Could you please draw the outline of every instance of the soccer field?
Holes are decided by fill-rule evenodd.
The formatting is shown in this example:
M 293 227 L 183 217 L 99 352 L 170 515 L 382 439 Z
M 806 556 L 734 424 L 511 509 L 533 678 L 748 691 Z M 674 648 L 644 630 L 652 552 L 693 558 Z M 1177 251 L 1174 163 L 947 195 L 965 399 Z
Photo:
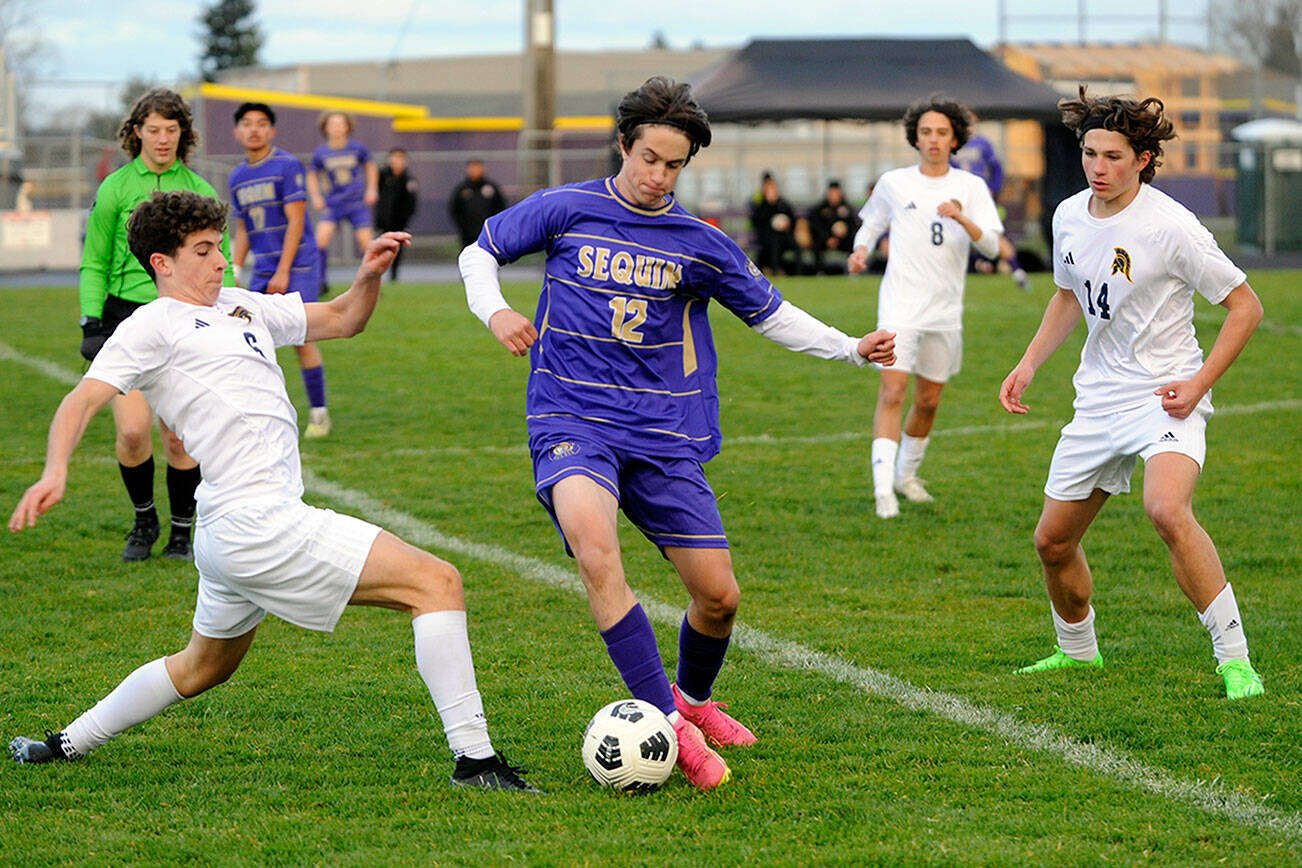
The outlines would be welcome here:
M 547 796 L 453 791 L 445 738 L 413 661 L 411 628 L 394 612 L 351 609 L 329 637 L 268 619 L 233 681 L 139 726 L 78 764 L 0 767 L 0 864 L 698 864 L 1298 864 L 1302 855 L 1302 671 L 1299 420 L 1302 415 L 1302 274 L 1264 271 L 1248 276 L 1266 306 L 1262 327 L 1216 390 L 1206 469 L 1194 504 L 1233 581 L 1266 696 L 1227 703 L 1206 632 L 1174 582 L 1164 547 L 1144 516 L 1138 491 L 1109 501 L 1084 542 L 1093 568 L 1104 671 L 1012 675 L 1016 667 L 1051 652 L 1054 636 L 1031 536 L 1057 431 L 1070 415 L 1071 383 L 1084 326 L 1040 372 L 1026 395 L 1030 416 L 1005 415 L 994 396 L 1036 328 L 1051 287 L 1043 274 L 1029 297 L 1001 277 L 969 277 L 963 372 L 948 386 L 922 474 L 937 499 L 884 522 L 874 516 L 868 453 L 877 379 L 871 372 L 788 353 L 715 308 L 725 450 L 707 467 L 729 533 L 742 594 L 738 631 L 715 695 L 760 737 L 756 747 L 726 751 L 734 780 L 713 794 L 695 792 L 679 773 L 657 794 L 616 797 L 588 780 L 578 749 L 589 715 L 625 691 L 591 622 L 575 569 L 533 494 L 523 415 L 527 361 L 509 356 L 466 310 L 460 286 L 391 285 L 361 337 L 323 344 L 335 427 L 330 439 L 303 443 L 307 501 L 375 521 L 457 564 L 464 577 L 478 675 L 495 741 Z M 112 418 L 99 414 L 72 462 L 68 497 L 33 530 L 4 536 L 0 552 L 0 737 L 63 727 L 140 663 L 180 649 L 188 638 L 196 580 L 193 566 L 160 559 L 128 566 L 118 559 L 130 514 L 112 454 Z M 0 290 L 0 402 L 4 415 L 0 502 L 4 517 L 41 470 L 49 417 L 80 371 L 75 289 Z M 670 667 L 686 595 L 668 563 L 624 521 L 621 533 L 629 579 L 653 617 Z M 876 278 L 782 280 L 787 298 L 851 333 L 874 325 Z M 1207 349 L 1224 312 L 1199 299 L 1195 324 Z M 281 351 L 291 397 L 307 412 L 293 351 Z M 507 298 L 530 313 L 537 287 L 514 285 Z

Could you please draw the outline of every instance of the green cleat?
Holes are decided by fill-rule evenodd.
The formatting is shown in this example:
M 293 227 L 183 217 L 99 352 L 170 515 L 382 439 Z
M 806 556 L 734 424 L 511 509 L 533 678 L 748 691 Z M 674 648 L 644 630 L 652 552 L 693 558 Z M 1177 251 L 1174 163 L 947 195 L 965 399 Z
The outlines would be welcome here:
M 1216 668 L 1216 672 L 1224 677 L 1227 699 L 1233 700 L 1245 698 L 1265 693 L 1261 677 L 1253 668 L 1249 661 L 1245 659 L 1227 661 Z
M 1016 670 L 1016 674 L 1025 674 L 1057 669 L 1079 667 L 1091 667 L 1102 668 L 1104 664 L 1101 653 L 1097 653 L 1091 661 L 1082 661 L 1071 657 L 1064 653 L 1060 647 L 1055 646 L 1055 652 L 1051 655 L 1036 662 Z

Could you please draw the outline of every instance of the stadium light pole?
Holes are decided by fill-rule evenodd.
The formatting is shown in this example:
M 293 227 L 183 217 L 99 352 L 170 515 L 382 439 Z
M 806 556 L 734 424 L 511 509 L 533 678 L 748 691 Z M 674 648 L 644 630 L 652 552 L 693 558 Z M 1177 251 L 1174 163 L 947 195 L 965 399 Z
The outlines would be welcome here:
M 524 129 L 522 135 L 523 163 L 522 180 L 531 192 L 548 185 L 548 163 L 546 151 L 552 146 L 551 135 L 555 119 L 555 71 L 554 52 L 555 34 L 553 0 L 526 0 L 526 60 L 524 74 Z

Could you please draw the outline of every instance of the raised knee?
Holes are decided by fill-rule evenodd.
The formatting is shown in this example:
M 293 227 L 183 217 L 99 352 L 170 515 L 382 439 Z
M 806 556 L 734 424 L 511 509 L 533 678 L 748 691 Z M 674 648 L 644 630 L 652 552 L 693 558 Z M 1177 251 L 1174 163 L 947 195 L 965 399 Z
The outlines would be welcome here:
M 1182 502 L 1162 501 L 1144 504 L 1146 512 L 1151 522 L 1158 533 L 1164 540 L 1171 540 L 1177 537 L 1194 523 L 1192 512 Z
M 1034 537 L 1034 543 L 1037 554 L 1042 562 L 1047 565 L 1055 565 L 1067 562 L 1074 556 L 1077 545 L 1073 539 L 1053 532 L 1043 528 L 1037 528 Z
M 719 622 L 731 622 L 739 608 L 740 590 L 734 581 L 730 587 L 724 588 L 718 591 L 701 594 L 694 599 L 697 608 L 701 615 L 710 621 Z

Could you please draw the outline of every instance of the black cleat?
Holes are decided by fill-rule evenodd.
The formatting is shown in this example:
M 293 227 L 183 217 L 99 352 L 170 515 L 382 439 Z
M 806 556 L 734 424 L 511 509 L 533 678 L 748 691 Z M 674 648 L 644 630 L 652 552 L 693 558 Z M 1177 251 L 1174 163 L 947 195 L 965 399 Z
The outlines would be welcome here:
M 494 756 L 482 759 L 458 758 L 454 772 L 450 782 L 451 786 L 498 790 L 508 790 L 542 794 L 542 791 L 529 784 L 522 776 L 527 771 L 523 768 L 511 766 L 499 751 Z
M 35 740 L 20 736 L 15 738 L 10 742 L 9 747 L 13 760 L 20 764 L 37 764 L 50 762 L 56 760 L 67 760 L 68 756 L 61 748 L 52 746 L 51 741 L 58 745 L 63 737 L 63 733 L 54 733 L 47 730 L 47 737 L 45 741 Z
M 192 543 L 188 533 L 183 534 L 173 531 L 170 535 L 167 543 L 161 552 L 164 557 L 172 559 L 190 561 L 194 561 L 194 552 Z
M 127 536 L 127 541 L 121 558 L 127 562 L 142 561 L 150 558 L 152 546 L 160 534 L 160 527 L 156 516 L 151 519 L 138 519 Z

